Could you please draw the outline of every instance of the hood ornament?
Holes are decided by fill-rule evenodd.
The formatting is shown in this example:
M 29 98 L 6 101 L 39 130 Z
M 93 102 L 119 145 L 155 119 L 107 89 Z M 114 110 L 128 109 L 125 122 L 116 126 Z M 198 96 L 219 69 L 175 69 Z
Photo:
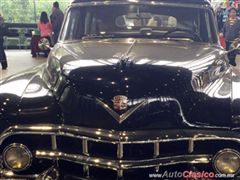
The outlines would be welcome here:
M 119 59 L 118 66 L 119 64 L 121 68 L 122 66 L 122 68 L 127 66 L 131 63 L 130 60 L 131 55 L 130 55 L 132 51 L 132 50 L 135 45 L 137 41 L 138 40 L 134 40 L 130 45 L 125 53 L 118 53 L 112 57 Z
M 121 95 L 116 95 L 118 96 L 114 96 L 113 101 L 113 105 L 114 109 L 119 110 L 123 110 L 127 108 L 128 106 L 128 97 Z

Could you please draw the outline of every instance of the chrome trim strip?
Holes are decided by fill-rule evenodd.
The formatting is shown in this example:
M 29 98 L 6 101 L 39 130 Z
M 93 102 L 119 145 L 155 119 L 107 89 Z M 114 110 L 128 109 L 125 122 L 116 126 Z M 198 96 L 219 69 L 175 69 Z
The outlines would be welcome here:
M 122 157 L 123 159 L 124 148 L 123 150 L 123 145 L 120 141 L 117 147 L 117 157 L 119 161 L 118 163 L 120 167 L 121 165 L 120 164 Z M 123 176 L 123 170 L 118 168 L 117 169 L 117 176 L 118 178 L 122 178 Z M 109 161 L 109 165 L 113 164 L 111 163 L 113 162 Z
M 52 135 L 51 138 L 52 150 L 57 150 L 57 144 L 56 135 Z
M 50 177 L 46 177 L 49 176 L 58 179 L 59 175 L 59 173 L 56 167 L 54 166 L 51 167 L 39 174 L 29 174 L 23 175 L 15 174 L 17 173 L 9 170 L 4 169 L 0 170 L 0 180 L 1 178 L 4 179 L 2 178 L 9 180 L 42 180 Z M 54 179 L 53 179 L 51 180 L 56 180 Z
M 131 1 L 125 1 L 127 2 L 121 1 L 103 1 L 101 2 L 97 1 L 94 1 L 90 2 L 81 2 L 72 4 L 71 7 L 75 7 L 90 6 L 97 6 L 106 5 L 104 6 L 111 5 L 129 5 L 129 4 L 144 5 L 163 6 L 178 7 L 193 8 L 208 9 L 212 7 L 208 5 L 195 4 L 185 3 L 172 3 L 166 2 L 160 1 L 162 2 L 156 1 L 135 1 L 137 2 Z
M 55 165 L 51 167 L 40 174 L 38 176 L 35 180 L 58 180 L 60 176 L 59 173 L 59 172 L 56 166 Z
M 148 103 L 148 101 L 147 99 L 143 100 L 140 102 L 136 104 L 127 111 L 124 113 L 120 115 L 117 113 L 112 109 L 107 104 L 100 100 L 101 99 L 95 98 L 96 102 L 110 114 L 114 119 L 118 121 L 119 125 L 120 124 L 124 121 L 138 109 L 142 106 Z M 183 112 L 182 107 L 179 101 L 175 98 L 170 97 L 166 97 L 162 96 L 164 97 L 160 97 L 161 101 L 164 102 L 172 101 L 176 103 L 178 105 L 180 113 L 179 114 L 182 118 L 183 123 L 188 126 L 191 127 L 205 128 L 214 129 L 214 128 L 225 129 L 229 130 L 230 129 L 229 127 L 213 126 L 205 125 L 201 125 L 193 124 L 187 121 Z
M 82 139 L 82 151 L 84 155 L 89 156 L 88 149 L 88 140 L 84 139 L 83 141 Z
M 120 160 L 106 159 L 93 157 L 89 157 L 84 155 L 73 154 L 69 154 L 61 152 L 53 151 L 46 151 L 38 150 L 34 153 L 36 158 L 51 159 L 51 160 L 56 159 L 64 160 L 76 163 L 85 165 L 86 164 L 90 166 L 97 166 L 103 168 L 110 169 L 118 171 L 119 170 L 133 169 L 142 168 L 146 168 L 159 166 L 163 166 L 179 164 L 185 163 L 196 164 L 206 164 L 210 162 L 212 158 L 212 155 L 205 154 L 193 155 L 185 155 L 166 157 L 161 157 L 152 159 L 138 160 Z
M 3 177 L 6 178 L 13 180 L 16 179 L 20 180 L 21 179 L 28 179 L 28 180 L 32 179 L 36 180 L 36 178 L 40 175 L 36 174 L 22 175 L 15 174 L 13 171 L 2 169 L 4 170 L 0 170 L 0 175 L 1 175 L 0 177 L 3 178 Z
M 118 178 L 122 178 L 123 176 L 123 170 L 117 170 L 117 176 Z
M 191 153 L 194 151 L 194 140 L 192 139 L 190 139 L 188 143 L 188 152 Z
M 44 124 L 40 125 L 30 125 L 22 126 L 22 125 L 10 127 L 6 130 L 0 135 L 0 146 L 4 140 L 9 137 L 15 135 L 23 134 L 40 135 L 40 134 L 49 135 L 63 136 L 82 139 L 98 142 L 117 144 L 119 143 L 119 141 L 123 144 L 138 144 L 163 142 L 184 141 L 192 140 L 196 141 L 207 140 L 223 140 L 232 141 L 240 143 L 239 132 L 235 131 L 225 130 L 204 130 L 188 129 L 160 130 L 132 131 L 119 131 L 90 128 L 71 126 L 61 125 Z
M 129 57 L 129 56 L 134 46 L 137 42 L 136 38 L 129 47 L 127 51 L 126 50 L 126 54 L 125 52 L 120 58 L 120 60 L 126 60 L 127 59 L 128 61 Z
M 128 110 L 124 113 L 120 115 L 117 113 L 112 109 L 105 103 L 100 100 L 101 99 L 96 98 L 96 102 L 106 110 L 116 121 L 120 124 L 124 121 L 138 109 L 142 106 L 148 101 L 144 100 L 141 102 L 135 105 Z
M 88 140 L 84 139 L 82 141 L 82 153 L 86 156 L 88 157 L 89 156 L 88 147 Z M 88 177 L 89 175 L 89 166 L 88 165 L 84 165 L 83 167 L 83 171 L 86 176 Z
M 154 143 L 154 157 L 158 157 L 160 154 L 160 148 L 159 143 Z
M 157 158 L 160 154 L 160 146 L 158 142 L 156 143 L 154 143 L 154 158 Z M 160 171 L 159 170 L 159 166 L 155 167 L 156 172 Z
M 119 143 L 117 149 L 117 155 L 118 159 L 122 159 L 123 157 L 123 144 L 121 143 Z

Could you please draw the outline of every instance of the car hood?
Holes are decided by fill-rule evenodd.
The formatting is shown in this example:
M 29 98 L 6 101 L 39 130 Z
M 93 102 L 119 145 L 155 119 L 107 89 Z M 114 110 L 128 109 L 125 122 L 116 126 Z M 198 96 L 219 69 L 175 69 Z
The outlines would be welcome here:
M 59 52 L 58 57 L 61 68 L 64 75 L 69 80 L 70 84 L 64 91 L 60 100 L 60 104 L 64 112 L 66 122 L 71 124 L 102 128 L 126 129 L 131 128 L 144 128 L 148 127 L 153 128 L 175 128 L 181 126 L 195 126 L 199 125 L 214 126 L 227 126 L 231 123 L 230 90 L 229 80 L 226 80 L 221 86 L 215 87 L 214 91 L 208 92 L 205 87 L 213 86 L 217 79 L 222 79 L 226 73 L 226 62 L 223 60 L 218 62 L 224 52 L 221 48 L 207 44 L 188 41 L 175 41 L 143 40 L 126 39 L 124 40 L 90 40 L 82 42 L 71 43 L 57 46 L 55 52 Z
M 195 69 L 199 69 L 208 62 L 209 64 L 224 52 L 220 47 L 211 45 L 206 43 L 201 43 L 184 40 L 172 41 L 161 40 L 135 39 L 117 39 L 111 40 L 91 40 L 80 42 L 65 44 L 56 47 L 59 56 L 62 57 L 61 62 L 63 66 L 66 71 L 80 67 L 93 66 L 98 66 L 117 63 L 121 59 L 127 58 L 128 60 L 137 64 L 169 65 L 172 66 L 183 66 L 191 70 Z

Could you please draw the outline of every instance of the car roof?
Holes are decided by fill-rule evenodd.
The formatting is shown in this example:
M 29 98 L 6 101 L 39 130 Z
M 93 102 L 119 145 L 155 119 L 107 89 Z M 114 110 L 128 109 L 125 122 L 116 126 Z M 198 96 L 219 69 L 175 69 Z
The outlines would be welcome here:
M 190 4 L 203 5 L 210 5 L 211 7 L 211 4 L 209 0 L 154 0 L 152 1 L 158 2 L 175 3 L 184 4 L 182 3 L 186 4 Z M 151 0 L 73 0 L 72 3 L 90 2 L 120 2 L 118 1 L 125 2 L 133 2 L 137 3 L 138 2 L 147 2 Z

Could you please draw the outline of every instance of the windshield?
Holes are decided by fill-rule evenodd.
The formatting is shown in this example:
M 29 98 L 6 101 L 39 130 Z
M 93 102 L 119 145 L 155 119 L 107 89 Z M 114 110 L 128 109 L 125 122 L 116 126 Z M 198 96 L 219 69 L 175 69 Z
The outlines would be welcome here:
M 189 39 L 195 41 L 213 43 L 217 42 L 216 30 L 215 30 L 212 12 L 210 10 L 202 8 L 179 7 L 169 6 L 160 6 L 132 4 L 123 5 L 107 5 L 74 7 L 69 11 L 61 37 L 62 40 L 77 40 L 87 38 L 117 38 L 121 37 L 132 38 L 160 38 Z

